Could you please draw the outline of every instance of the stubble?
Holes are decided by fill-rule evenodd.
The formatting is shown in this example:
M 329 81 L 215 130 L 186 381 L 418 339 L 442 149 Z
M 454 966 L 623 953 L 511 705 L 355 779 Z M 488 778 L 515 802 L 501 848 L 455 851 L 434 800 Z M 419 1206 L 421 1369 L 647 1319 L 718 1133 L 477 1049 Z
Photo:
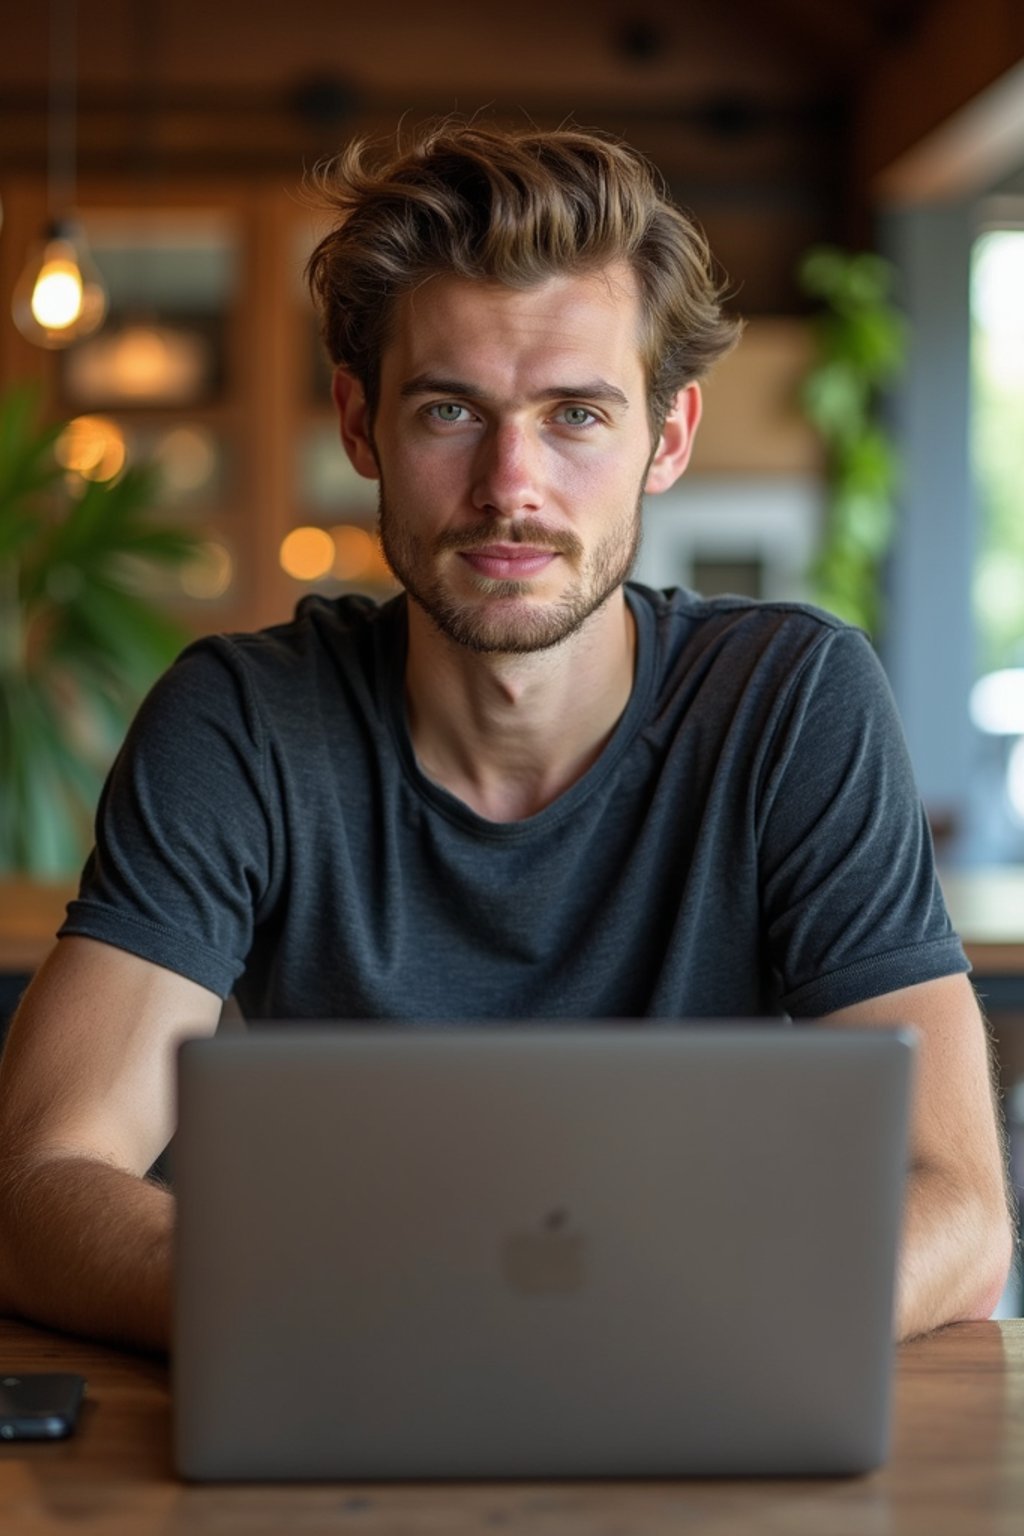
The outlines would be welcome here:
M 583 541 L 572 530 L 552 530 L 536 519 L 496 520 L 471 529 L 447 529 L 429 543 L 408 529 L 398 511 L 390 504 L 381 478 L 378 509 L 380 539 L 388 564 L 407 592 L 445 636 L 465 648 L 481 654 L 528 654 L 558 646 L 577 633 L 594 613 L 603 606 L 629 576 L 639 552 L 642 523 L 642 488 L 629 518 L 587 554 Z M 575 567 L 577 574 L 558 599 L 544 603 L 532 597 L 536 582 L 473 578 L 477 600 L 458 597 L 445 577 L 446 555 L 454 556 L 497 543 L 522 544 L 554 550 L 559 558 Z

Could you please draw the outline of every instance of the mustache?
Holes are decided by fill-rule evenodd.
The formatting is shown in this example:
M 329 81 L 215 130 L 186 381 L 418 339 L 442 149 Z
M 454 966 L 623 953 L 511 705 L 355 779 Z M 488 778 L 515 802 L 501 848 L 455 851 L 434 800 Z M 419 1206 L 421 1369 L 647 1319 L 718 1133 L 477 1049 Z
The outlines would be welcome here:
M 552 529 L 537 519 L 524 518 L 507 521 L 494 521 L 487 524 L 463 529 L 446 529 L 439 534 L 434 543 L 435 552 L 466 552 L 499 544 L 522 545 L 553 551 L 568 557 L 577 559 L 583 556 L 582 540 L 572 530 Z

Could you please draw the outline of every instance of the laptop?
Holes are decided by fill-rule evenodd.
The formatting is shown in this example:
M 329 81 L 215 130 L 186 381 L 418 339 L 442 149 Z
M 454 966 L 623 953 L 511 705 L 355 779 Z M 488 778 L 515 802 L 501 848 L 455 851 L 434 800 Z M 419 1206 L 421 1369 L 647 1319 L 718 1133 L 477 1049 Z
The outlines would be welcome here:
M 177 1468 L 185 1478 L 248 1480 L 625 1477 L 850 1474 L 876 1467 L 887 1457 L 896 1260 L 906 1163 L 912 1033 L 716 1023 L 712 1026 L 271 1027 L 182 1045 L 174 1171 L 178 1202 L 173 1379 Z

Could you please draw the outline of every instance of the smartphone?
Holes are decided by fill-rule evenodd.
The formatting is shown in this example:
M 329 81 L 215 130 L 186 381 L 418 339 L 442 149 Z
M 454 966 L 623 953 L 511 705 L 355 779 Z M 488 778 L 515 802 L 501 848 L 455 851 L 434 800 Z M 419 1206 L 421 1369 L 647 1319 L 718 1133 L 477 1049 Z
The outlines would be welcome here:
M 74 1428 L 86 1383 L 82 1375 L 63 1373 L 28 1373 L 30 1374 L 0 1376 L 0 1441 L 54 1439 L 70 1436 Z

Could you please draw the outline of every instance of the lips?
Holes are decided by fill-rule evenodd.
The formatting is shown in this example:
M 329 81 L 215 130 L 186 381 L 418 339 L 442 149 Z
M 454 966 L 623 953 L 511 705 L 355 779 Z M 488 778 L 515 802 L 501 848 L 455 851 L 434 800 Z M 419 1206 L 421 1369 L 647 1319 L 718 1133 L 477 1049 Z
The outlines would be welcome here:
M 460 551 L 460 557 L 479 575 L 496 580 L 525 580 L 542 572 L 557 556 L 557 552 L 549 548 L 522 545 L 494 544 L 475 549 Z

